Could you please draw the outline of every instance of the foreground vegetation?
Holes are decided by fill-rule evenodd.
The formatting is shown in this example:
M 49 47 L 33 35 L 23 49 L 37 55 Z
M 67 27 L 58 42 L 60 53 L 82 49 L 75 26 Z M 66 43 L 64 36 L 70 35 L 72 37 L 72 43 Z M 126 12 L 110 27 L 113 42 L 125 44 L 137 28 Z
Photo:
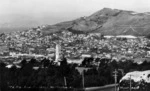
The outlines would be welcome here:
M 120 61 L 118 62 L 114 60 L 113 61 L 109 59 L 101 59 L 97 58 L 96 61 L 100 63 L 99 64 L 98 66 L 94 66 L 94 65 L 90 63 L 95 59 L 91 58 L 85 58 L 82 63 L 81 65 L 73 64 L 68 64 L 66 58 L 64 58 L 60 63 L 60 65 L 58 65 L 51 60 L 45 59 L 38 61 L 35 59 L 31 59 L 29 62 L 24 59 L 19 65 L 22 67 L 20 68 L 15 67 L 17 66 L 12 66 L 11 68 L 7 68 L 5 63 L 1 62 L 0 65 L 0 86 L 2 90 L 2 91 L 6 91 L 6 89 L 15 88 L 66 88 L 64 87 L 71 88 L 82 88 L 82 76 L 76 68 L 77 67 L 79 67 L 90 68 L 90 69 L 84 72 L 84 77 L 85 87 L 101 86 L 114 83 L 113 71 L 116 69 L 117 69 L 118 73 L 117 81 L 120 82 L 119 81 L 124 74 L 125 73 L 135 70 L 139 70 L 141 71 L 146 70 L 150 70 L 150 63 L 149 63 L 146 61 L 145 61 L 141 64 L 133 63 L 133 60 Z M 65 81 L 66 79 L 66 83 L 65 85 Z M 65 80 L 63 79 L 66 78 Z

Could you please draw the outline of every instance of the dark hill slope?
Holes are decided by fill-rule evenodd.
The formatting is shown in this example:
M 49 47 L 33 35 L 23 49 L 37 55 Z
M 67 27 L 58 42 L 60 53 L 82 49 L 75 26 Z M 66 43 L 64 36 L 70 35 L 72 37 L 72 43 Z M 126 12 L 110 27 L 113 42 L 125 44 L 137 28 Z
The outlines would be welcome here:
M 82 17 L 78 19 L 71 21 L 64 22 L 53 25 L 50 25 L 43 29 L 43 32 L 50 32 L 48 33 L 59 31 L 67 30 L 71 31 L 75 31 L 79 32 L 79 31 L 84 33 L 85 32 L 99 32 L 104 34 L 113 35 L 124 35 L 122 34 L 131 35 L 146 35 L 150 34 L 150 13 L 138 13 L 131 11 L 120 10 L 114 9 L 105 8 L 95 13 L 90 16 L 86 17 Z

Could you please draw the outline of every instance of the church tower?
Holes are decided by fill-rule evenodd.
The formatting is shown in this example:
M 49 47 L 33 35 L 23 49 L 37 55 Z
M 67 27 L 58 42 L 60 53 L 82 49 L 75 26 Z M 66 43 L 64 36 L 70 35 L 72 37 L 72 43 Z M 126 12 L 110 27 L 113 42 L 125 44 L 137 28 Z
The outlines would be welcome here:
M 55 62 L 58 62 L 60 59 L 61 47 L 59 44 L 56 44 L 55 53 Z

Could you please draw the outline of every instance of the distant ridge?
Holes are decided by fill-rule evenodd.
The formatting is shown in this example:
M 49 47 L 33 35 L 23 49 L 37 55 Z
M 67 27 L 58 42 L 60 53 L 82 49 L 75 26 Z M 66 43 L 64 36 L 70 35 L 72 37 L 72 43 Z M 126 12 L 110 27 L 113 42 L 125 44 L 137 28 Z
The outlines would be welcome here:
M 75 20 L 69 21 L 64 22 L 53 25 L 50 25 L 43 29 L 43 32 L 53 32 L 67 30 L 75 32 L 75 31 L 80 32 L 86 33 L 95 32 L 101 33 L 107 35 L 130 35 L 145 36 L 150 34 L 150 14 L 149 12 L 143 13 L 139 13 L 132 11 L 121 10 L 117 9 L 103 8 L 102 10 L 98 11 L 95 13 L 91 15 L 86 17 L 82 17 Z
M 132 11 L 123 10 L 107 8 L 103 8 L 103 9 L 96 12 L 90 15 L 91 16 L 81 17 L 79 18 L 74 20 L 68 21 L 63 22 L 52 25 L 46 25 L 46 27 L 42 28 L 42 32 L 46 34 L 57 32 L 66 31 L 70 31 L 76 33 L 101 33 L 105 35 L 130 35 L 141 36 L 145 36 L 150 35 L 150 12 L 140 13 L 139 13 Z M 13 28 L 10 30 L 14 30 Z M 21 30 L 20 27 L 19 30 Z M 7 29 L 2 29 L 5 30 Z M 25 29 L 24 27 L 23 29 Z

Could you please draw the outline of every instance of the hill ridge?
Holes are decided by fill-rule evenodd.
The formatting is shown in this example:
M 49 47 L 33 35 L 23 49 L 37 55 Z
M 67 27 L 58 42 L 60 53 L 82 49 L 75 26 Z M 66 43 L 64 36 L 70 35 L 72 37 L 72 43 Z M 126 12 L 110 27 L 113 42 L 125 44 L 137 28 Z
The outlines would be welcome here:
M 132 11 L 123 10 L 107 8 L 103 8 L 103 9 L 96 12 L 90 15 L 91 16 L 81 17 L 79 18 L 74 20 L 68 21 L 63 22 L 52 25 L 45 26 L 47 27 L 43 29 L 43 32 L 47 32 L 51 33 L 61 31 L 65 31 L 65 30 L 81 32 L 85 33 L 89 32 L 88 33 L 94 32 L 101 33 L 105 35 L 133 35 L 142 36 L 146 36 L 149 34 L 150 34 L 150 14 L 149 12 L 144 13 L 140 13 Z M 130 26 L 134 27 L 134 32 L 132 28 L 126 31 L 128 32 L 123 32 L 125 31 L 125 27 L 130 27 Z

